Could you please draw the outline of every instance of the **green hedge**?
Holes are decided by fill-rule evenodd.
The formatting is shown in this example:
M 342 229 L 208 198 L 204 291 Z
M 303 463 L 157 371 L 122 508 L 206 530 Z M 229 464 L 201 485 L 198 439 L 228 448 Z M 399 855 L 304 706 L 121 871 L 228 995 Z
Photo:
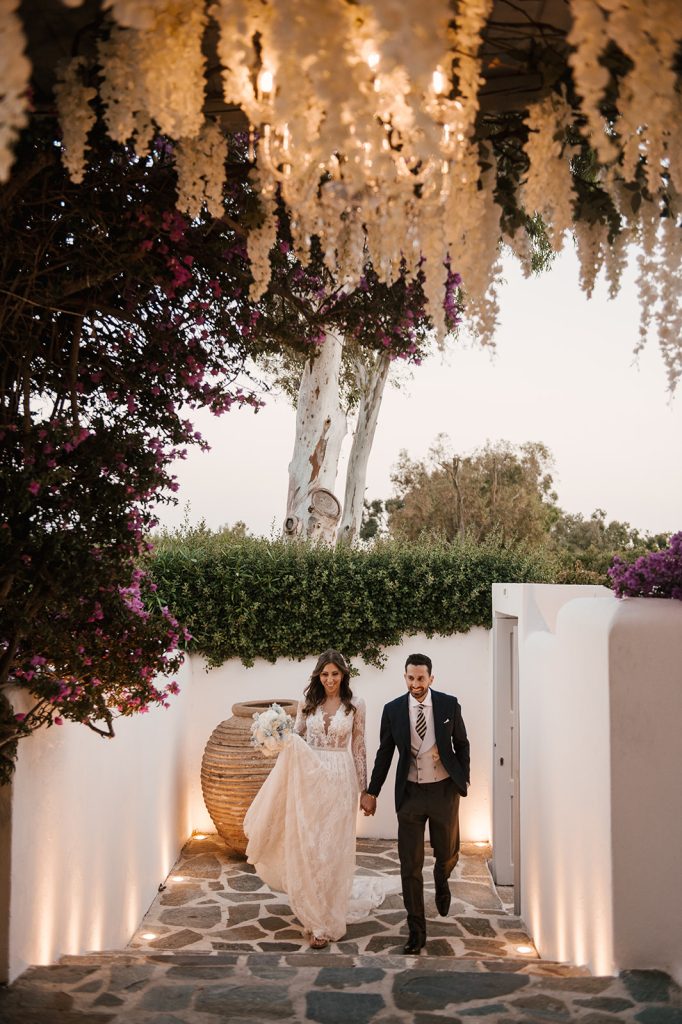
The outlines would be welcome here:
M 201 528 L 179 537 L 165 537 L 158 540 L 151 570 L 161 600 L 193 635 L 190 649 L 203 655 L 212 667 L 236 657 L 249 666 L 258 656 L 272 662 L 281 657 L 303 659 L 333 645 L 349 658 L 362 657 L 366 663 L 381 664 L 383 647 L 399 644 L 409 634 L 448 635 L 491 624 L 491 587 L 494 582 L 554 582 L 559 574 L 555 563 L 542 554 L 516 552 L 489 545 L 456 544 L 426 545 L 381 543 L 371 549 L 315 548 L 305 544 L 212 534 Z

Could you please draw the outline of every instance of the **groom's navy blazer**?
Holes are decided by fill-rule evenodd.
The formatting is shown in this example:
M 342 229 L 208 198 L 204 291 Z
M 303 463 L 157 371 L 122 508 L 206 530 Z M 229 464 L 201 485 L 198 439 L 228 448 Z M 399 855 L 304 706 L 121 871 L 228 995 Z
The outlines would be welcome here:
M 380 741 L 367 793 L 378 796 L 387 776 L 396 747 L 399 756 L 395 786 L 395 803 L 397 812 L 403 799 L 411 759 L 411 736 L 409 710 L 409 695 L 407 692 L 383 707 L 380 731 Z M 458 700 L 453 696 L 431 689 L 432 711 L 437 747 L 442 763 L 462 796 L 466 796 L 469 779 L 470 747 Z

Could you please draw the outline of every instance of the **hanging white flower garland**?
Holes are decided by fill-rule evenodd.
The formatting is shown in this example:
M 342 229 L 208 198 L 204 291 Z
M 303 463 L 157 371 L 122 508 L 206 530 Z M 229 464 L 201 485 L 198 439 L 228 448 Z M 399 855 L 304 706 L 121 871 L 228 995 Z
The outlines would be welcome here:
M 453 15 L 449 0 L 367 0 L 217 0 L 209 12 L 194 0 L 108 0 L 114 26 L 99 48 L 106 127 L 113 139 L 133 142 L 141 155 L 156 131 L 177 142 L 178 205 L 194 216 L 205 202 L 213 213 L 219 212 L 225 149 L 218 129 L 203 118 L 205 61 L 201 45 L 209 14 L 217 26 L 225 101 L 239 105 L 258 134 L 255 172 L 266 218 L 248 241 L 254 279 L 252 297 L 261 295 L 270 281 L 269 247 L 276 237 L 275 196 L 278 189 L 290 211 L 295 252 L 306 261 L 312 234 L 319 236 L 327 265 L 349 288 L 358 284 L 367 250 L 381 280 L 394 280 L 403 258 L 413 271 L 423 256 L 428 300 L 439 335 L 445 332 L 441 303 L 446 261 L 463 276 L 469 312 L 483 341 L 493 341 L 497 311 L 495 289 L 500 267 L 500 210 L 494 201 L 495 168 L 479 169 L 494 160 L 487 146 L 484 162 L 473 136 L 483 76 L 479 49 L 493 0 L 470 0 Z M 583 287 L 589 295 L 603 266 L 612 296 L 617 292 L 630 241 L 641 247 L 639 281 L 643 336 L 655 325 L 672 386 L 682 373 L 678 305 L 680 256 L 679 210 L 671 205 L 682 188 L 681 100 L 672 63 L 682 36 L 682 5 L 676 0 L 570 0 L 569 62 L 581 106 L 576 112 L 561 93 L 548 96 L 528 109 L 527 171 L 519 199 L 529 215 L 540 213 L 552 248 L 560 251 L 568 229 L 575 232 Z M 15 0 L 0 0 L 2 50 L 9 54 L 0 84 L 0 181 L 8 177 L 13 143 L 25 120 L 27 72 Z M 68 66 L 56 88 L 66 165 L 75 181 L 83 177 L 88 133 L 94 122 L 94 90 L 84 84 L 78 60 Z M 567 134 L 579 115 L 601 166 L 596 184 L 608 192 L 620 217 L 619 230 L 603 221 L 574 223 L 575 192 L 569 163 L 574 153 Z M 603 58 L 612 43 L 633 63 L 619 81 L 618 120 L 607 126 L 600 109 L 610 77 Z M 529 242 L 521 228 L 505 241 L 528 267 Z M 650 198 L 633 205 L 631 184 L 642 172 Z

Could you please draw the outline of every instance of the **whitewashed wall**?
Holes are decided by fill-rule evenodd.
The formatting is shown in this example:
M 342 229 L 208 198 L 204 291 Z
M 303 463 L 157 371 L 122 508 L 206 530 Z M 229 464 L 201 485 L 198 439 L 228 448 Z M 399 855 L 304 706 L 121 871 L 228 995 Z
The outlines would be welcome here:
M 406 691 L 403 676 L 406 656 L 414 652 L 426 653 L 433 661 L 434 687 L 456 695 L 460 701 L 472 749 L 472 776 L 469 795 L 459 803 L 462 839 L 474 841 L 491 839 L 492 706 L 491 701 L 489 631 L 477 627 L 468 633 L 445 638 L 411 637 L 403 646 L 386 649 L 387 662 L 381 670 L 358 662 L 359 675 L 352 680 L 353 693 L 365 699 L 367 707 L 367 755 L 370 774 L 378 743 L 380 719 L 383 704 Z M 188 751 L 188 781 L 192 819 L 197 823 L 195 828 L 213 828 L 203 802 L 200 784 L 200 765 L 204 747 L 212 731 L 221 720 L 230 717 L 232 704 L 242 700 L 287 698 L 300 699 L 315 664 L 314 658 L 301 662 L 279 661 L 274 665 L 260 660 L 251 668 L 246 668 L 237 661 L 231 661 L 206 673 L 201 660 L 193 657 L 192 711 Z M 377 813 L 371 818 L 358 815 L 358 834 L 367 837 L 393 838 L 398 835 L 394 804 L 394 774 L 397 755 L 379 799 Z
M 122 947 L 128 942 L 192 831 L 213 828 L 202 800 L 199 772 L 204 745 L 215 726 L 230 715 L 232 703 L 247 699 L 300 698 L 315 661 L 260 663 L 248 670 L 235 661 L 206 674 L 199 658 L 191 658 L 178 676 L 182 691 L 167 710 L 155 710 L 146 715 L 117 721 L 114 741 L 105 740 L 82 726 L 69 723 L 43 731 L 21 742 L 12 795 L 10 921 L 10 981 L 31 964 L 52 963 L 64 954 Z M 461 812 L 463 837 L 476 840 L 490 838 L 491 709 L 488 631 L 480 629 L 450 638 L 413 637 L 404 647 L 388 650 L 385 670 L 363 668 L 353 687 L 368 703 L 368 753 L 371 764 L 376 746 L 383 702 L 403 692 L 403 667 L 406 654 L 419 650 L 433 657 L 436 685 L 459 696 L 472 745 L 472 786 Z M 387 780 L 375 818 L 358 817 L 361 835 L 392 836 L 396 833 L 392 778 Z
M 166 876 L 193 827 L 185 778 L 186 721 L 189 715 L 189 664 L 177 676 L 183 691 L 168 710 L 160 709 L 135 718 L 117 720 L 115 740 L 106 740 L 80 725 L 69 723 L 40 732 L 20 742 L 12 795 L 10 924 L 9 935 L 10 981 L 30 965 L 52 963 L 63 954 L 122 947 L 126 944 L 156 895 L 158 885 Z
M 494 613 L 518 617 L 519 658 L 521 912 L 542 957 L 587 964 L 594 973 L 612 974 L 632 967 L 664 969 L 682 980 L 682 889 L 678 880 L 682 849 L 682 602 L 633 599 L 618 601 L 607 591 L 580 598 L 566 588 L 528 585 L 494 585 Z
M 597 974 L 611 973 L 613 963 L 610 780 L 610 736 L 608 655 L 604 638 L 613 612 L 613 600 L 594 601 L 583 599 L 569 602 L 559 613 L 555 634 L 535 630 L 526 637 L 520 679 L 522 914 L 543 957 L 588 965 Z
M 609 633 L 612 794 L 612 820 L 615 959 L 619 969 L 656 966 L 667 970 L 682 984 L 682 886 L 679 881 L 682 862 L 682 601 L 630 599 L 620 603 Z

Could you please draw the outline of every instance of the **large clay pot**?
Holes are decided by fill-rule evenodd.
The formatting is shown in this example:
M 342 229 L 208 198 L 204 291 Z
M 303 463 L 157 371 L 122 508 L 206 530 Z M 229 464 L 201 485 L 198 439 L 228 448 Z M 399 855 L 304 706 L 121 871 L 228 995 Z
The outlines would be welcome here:
M 250 805 L 275 763 L 277 757 L 265 757 L 249 742 L 254 713 L 260 713 L 276 702 L 295 719 L 298 702 L 290 699 L 278 699 L 242 702 L 232 705 L 232 717 L 220 723 L 212 733 L 206 745 L 202 761 L 201 780 L 205 804 L 218 833 L 233 851 L 245 856 L 247 841 L 243 831 L 243 819 Z

